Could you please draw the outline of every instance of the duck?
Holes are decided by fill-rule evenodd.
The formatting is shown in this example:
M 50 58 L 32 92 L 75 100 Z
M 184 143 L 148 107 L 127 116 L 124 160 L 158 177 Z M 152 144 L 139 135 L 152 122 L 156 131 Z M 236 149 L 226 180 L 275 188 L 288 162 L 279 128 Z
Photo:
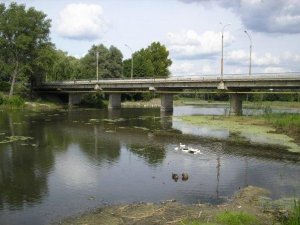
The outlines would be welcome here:
M 181 143 L 180 142 L 179 147 L 182 149 L 186 148 L 186 145 L 185 145 Z
M 195 154 L 202 154 L 200 150 L 192 148 L 187 149 L 189 150 L 188 153 Z
M 189 177 L 188 173 L 182 173 L 182 181 L 186 181 L 190 178 Z
M 174 173 L 172 173 L 172 178 L 176 183 L 179 178 L 178 174 Z

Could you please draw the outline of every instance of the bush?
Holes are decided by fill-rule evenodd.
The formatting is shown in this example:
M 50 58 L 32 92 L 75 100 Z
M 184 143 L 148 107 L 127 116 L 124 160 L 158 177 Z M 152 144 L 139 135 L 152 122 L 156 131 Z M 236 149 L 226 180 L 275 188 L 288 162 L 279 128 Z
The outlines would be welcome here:
M 25 102 L 24 99 L 19 96 L 13 96 L 9 98 L 8 96 L 0 95 L 0 105 L 2 105 L 10 107 L 20 107 L 24 106 Z

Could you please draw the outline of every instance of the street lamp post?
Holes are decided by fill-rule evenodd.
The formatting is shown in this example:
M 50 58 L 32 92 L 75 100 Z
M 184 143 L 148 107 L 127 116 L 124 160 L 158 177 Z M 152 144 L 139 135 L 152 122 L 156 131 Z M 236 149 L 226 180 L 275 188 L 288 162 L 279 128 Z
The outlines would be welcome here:
M 223 82 L 223 60 L 224 62 L 223 55 L 223 50 L 224 46 L 223 42 L 224 36 L 224 31 L 225 27 L 229 26 L 230 25 L 232 24 L 227 24 L 223 26 L 222 31 L 222 49 L 221 64 L 221 79 Z M 219 23 L 222 25 L 222 22 Z
M 97 47 L 96 54 L 96 77 L 98 82 L 99 78 L 99 67 L 98 63 L 99 59 L 99 52 Z
M 252 59 L 251 61 L 252 49 L 252 39 L 250 35 L 247 31 L 247 30 L 244 31 L 248 37 L 250 41 L 250 48 L 249 63 L 249 77 L 251 74 L 251 65 L 252 67 L 251 63 Z
M 133 52 L 131 48 L 131 47 L 126 44 L 125 45 L 126 47 L 130 49 L 131 53 L 131 79 L 133 79 Z

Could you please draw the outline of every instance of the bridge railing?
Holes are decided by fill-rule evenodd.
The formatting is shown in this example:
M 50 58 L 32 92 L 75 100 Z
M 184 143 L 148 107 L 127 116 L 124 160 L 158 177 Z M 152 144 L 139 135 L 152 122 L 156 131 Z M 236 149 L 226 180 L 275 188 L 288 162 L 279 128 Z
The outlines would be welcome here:
M 300 72 L 287 72 L 285 73 L 257 73 L 249 75 L 250 74 L 224 74 L 222 79 L 221 75 L 207 75 L 203 74 L 199 75 L 188 75 L 180 76 L 162 77 L 147 77 L 149 78 L 141 77 L 134 77 L 133 79 L 129 78 L 107 78 L 96 80 L 98 79 L 78 79 L 59 81 L 48 81 L 43 84 L 66 84 L 83 83 L 81 84 L 88 83 L 106 83 L 114 81 L 115 83 L 122 82 L 126 82 L 130 81 L 130 83 L 149 82 L 167 82 L 172 81 L 172 82 L 176 81 L 180 82 L 187 81 L 196 81 L 205 80 L 209 81 L 234 80 L 267 80 L 271 79 L 278 80 L 283 79 L 287 80 L 294 79 L 300 79 Z

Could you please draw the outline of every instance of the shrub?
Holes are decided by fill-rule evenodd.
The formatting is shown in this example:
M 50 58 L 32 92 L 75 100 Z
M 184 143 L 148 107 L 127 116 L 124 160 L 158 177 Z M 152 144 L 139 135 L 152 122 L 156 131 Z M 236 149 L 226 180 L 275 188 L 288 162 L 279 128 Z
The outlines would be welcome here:
M 11 96 L 10 98 L 8 97 L 5 98 L 4 104 L 10 106 L 15 107 L 19 107 L 23 106 L 25 102 L 24 99 L 19 96 Z

